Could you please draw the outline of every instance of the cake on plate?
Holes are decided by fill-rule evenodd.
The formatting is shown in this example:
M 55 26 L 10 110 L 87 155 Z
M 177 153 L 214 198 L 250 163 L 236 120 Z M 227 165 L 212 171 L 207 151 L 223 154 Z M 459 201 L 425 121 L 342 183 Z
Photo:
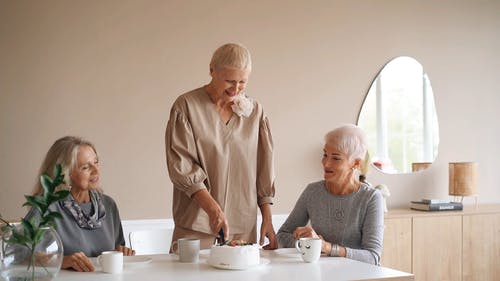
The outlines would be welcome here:
M 260 261 L 260 255 L 259 248 L 258 244 L 241 243 L 233 241 L 229 241 L 223 245 L 215 245 L 211 247 L 208 263 L 215 267 L 227 269 L 244 269 L 258 265 L 259 265 Z

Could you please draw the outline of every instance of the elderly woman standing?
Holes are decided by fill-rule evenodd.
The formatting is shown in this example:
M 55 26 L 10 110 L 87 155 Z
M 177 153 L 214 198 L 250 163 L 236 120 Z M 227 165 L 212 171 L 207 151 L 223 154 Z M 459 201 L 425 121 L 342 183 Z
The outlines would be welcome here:
M 352 125 L 346 125 L 329 132 L 326 136 L 322 161 L 324 174 L 324 180 L 309 184 L 299 198 L 293 210 L 278 232 L 277 237 L 280 247 L 293 247 L 296 239 L 304 237 L 318 237 L 322 239 L 322 252 L 330 256 L 340 256 L 372 264 L 379 265 L 383 241 L 384 215 L 383 198 L 379 191 L 373 188 L 368 184 L 360 182 L 357 173 L 366 155 L 366 138 L 363 131 L 359 127 Z
M 100 170 L 97 152 L 93 144 L 78 137 L 68 136 L 59 139 L 51 146 L 40 169 L 37 179 L 44 173 L 51 174 L 57 164 L 61 165 L 65 177 L 65 181 L 70 187 L 70 195 L 65 199 L 53 204 L 48 208 L 52 211 L 58 212 L 63 216 L 63 220 L 56 220 L 56 229 L 63 243 L 64 255 L 62 269 L 72 269 L 78 271 L 95 271 L 94 266 L 88 257 L 96 257 L 104 251 L 116 250 L 122 252 L 126 255 L 135 255 L 134 251 L 124 246 L 125 244 L 120 217 L 116 203 L 112 198 L 102 193 L 100 189 Z M 42 194 L 42 187 L 38 180 L 35 188 L 34 195 Z M 26 218 L 39 216 L 36 209 L 31 209 Z
M 241 239 L 253 243 L 257 240 L 256 229 L 257 208 L 261 209 L 262 219 L 260 243 L 267 237 L 270 243 L 266 248 L 276 248 L 276 243 L 270 206 L 275 192 L 273 162 L 273 146 L 269 122 L 260 104 L 246 96 L 243 91 L 247 85 L 251 69 L 251 60 L 249 51 L 241 44 L 225 44 L 215 51 L 209 66 L 211 79 L 209 84 L 181 95 L 172 106 L 165 136 L 167 165 L 170 178 L 173 184 L 173 216 L 175 223 L 173 241 L 183 237 L 196 237 L 200 239 L 202 248 L 209 248 L 222 230 L 226 239 Z

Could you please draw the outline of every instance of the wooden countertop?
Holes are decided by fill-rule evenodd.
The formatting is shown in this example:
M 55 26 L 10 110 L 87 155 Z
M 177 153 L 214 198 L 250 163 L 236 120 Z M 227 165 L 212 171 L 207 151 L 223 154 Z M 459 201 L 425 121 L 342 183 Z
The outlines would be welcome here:
M 385 215 L 385 219 L 398 218 L 410 217 L 429 216 L 455 216 L 470 215 L 479 214 L 496 213 L 500 213 L 500 204 L 478 204 L 477 207 L 473 204 L 471 205 L 464 205 L 464 210 L 458 211 L 423 211 L 410 209 L 410 207 L 406 208 L 400 208 L 390 209 Z

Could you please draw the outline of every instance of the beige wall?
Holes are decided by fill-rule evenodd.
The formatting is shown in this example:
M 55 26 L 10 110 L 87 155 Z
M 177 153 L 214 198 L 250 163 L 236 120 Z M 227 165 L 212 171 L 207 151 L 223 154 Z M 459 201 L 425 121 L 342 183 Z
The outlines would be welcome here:
M 360 106 L 373 78 L 385 63 L 396 56 L 407 55 L 419 60 L 430 77 L 435 95 L 441 135 L 439 154 L 435 164 L 425 172 L 408 175 L 387 175 L 374 171 L 369 175 L 372 184 L 385 183 L 391 189 L 390 206 L 402 206 L 415 199 L 447 196 L 447 163 L 453 161 L 479 161 L 479 202 L 500 202 L 497 159 L 500 155 L 500 128 L 499 124 L 500 86 L 498 82 L 500 65 L 500 1 L 421 1 L 289 1 L 122 1 L 0 1 L 0 212 L 7 217 L 18 218 L 24 214 L 22 195 L 30 192 L 42 158 L 55 139 L 68 134 L 84 136 L 96 144 L 101 156 L 103 189 L 118 202 L 123 219 L 167 218 L 171 216 L 171 185 L 166 172 L 164 156 L 164 132 L 170 106 L 179 94 L 209 82 L 208 64 L 212 51 L 224 42 L 243 42 L 253 52 L 254 68 L 247 93 L 261 102 L 270 118 L 276 150 L 277 195 L 274 213 L 288 213 L 307 183 L 321 178 L 320 158 L 323 133 L 342 123 L 355 122 Z

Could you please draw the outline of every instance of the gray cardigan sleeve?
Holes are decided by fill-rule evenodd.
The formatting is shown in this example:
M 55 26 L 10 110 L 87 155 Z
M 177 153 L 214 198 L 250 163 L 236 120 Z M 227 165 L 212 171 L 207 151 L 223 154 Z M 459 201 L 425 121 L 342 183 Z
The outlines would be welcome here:
M 382 251 L 384 224 L 384 213 L 383 198 L 380 192 L 374 191 L 367 204 L 364 219 L 361 223 L 361 244 L 359 249 L 346 247 L 346 257 L 352 259 L 372 264 L 379 265 Z

